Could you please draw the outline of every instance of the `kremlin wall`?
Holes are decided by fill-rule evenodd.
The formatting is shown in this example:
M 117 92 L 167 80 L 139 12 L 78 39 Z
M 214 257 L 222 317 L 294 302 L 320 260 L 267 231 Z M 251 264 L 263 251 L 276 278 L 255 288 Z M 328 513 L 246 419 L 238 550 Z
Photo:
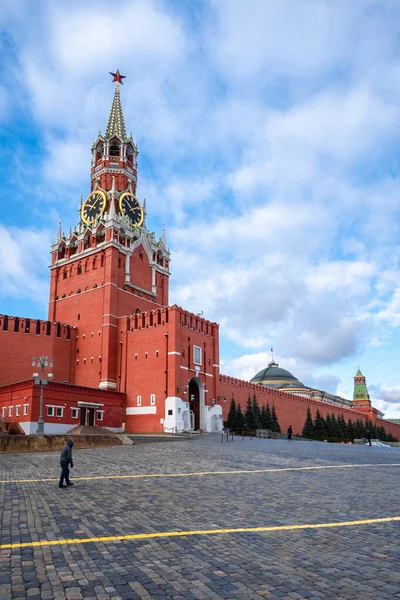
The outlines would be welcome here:
M 395 437 L 400 438 L 400 425 L 382 419 L 382 413 L 372 407 L 362 374 L 357 372 L 355 383 L 362 389 L 352 401 L 307 388 L 292 375 L 274 363 L 255 376 L 253 383 L 220 374 L 219 341 L 219 325 L 168 303 L 170 256 L 164 230 L 158 239 L 146 226 L 146 205 L 136 197 L 138 149 L 132 138 L 127 136 L 120 98 L 121 75 L 114 73 L 115 93 L 105 133 L 99 134 L 93 144 L 89 196 L 81 205 L 79 222 L 65 234 L 60 223 L 51 251 L 49 308 L 47 321 L 0 315 L 0 430 L 17 423 L 26 434 L 36 433 L 39 416 L 40 374 L 31 362 L 34 356 L 51 356 L 54 366 L 45 370 L 43 412 L 45 433 L 64 433 L 78 425 L 98 425 L 116 431 L 155 433 L 200 430 L 207 432 L 222 431 L 232 397 L 244 407 L 249 396 L 256 395 L 259 405 L 274 405 L 282 430 L 292 425 L 294 434 L 301 434 L 308 406 L 314 418 L 318 408 L 323 418 L 328 413 L 343 414 L 346 420 L 368 419 L 383 427 Z M 272 371 L 284 376 L 284 381 L 267 378 Z

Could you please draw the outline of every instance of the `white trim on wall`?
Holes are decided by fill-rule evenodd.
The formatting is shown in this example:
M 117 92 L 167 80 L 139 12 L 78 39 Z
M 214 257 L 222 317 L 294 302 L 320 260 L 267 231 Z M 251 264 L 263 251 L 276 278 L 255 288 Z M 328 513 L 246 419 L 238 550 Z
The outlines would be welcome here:
M 156 414 L 157 412 L 157 408 L 154 404 L 154 406 L 147 406 L 127 407 L 126 410 L 126 414 L 129 415 L 137 415 L 152 414 Z

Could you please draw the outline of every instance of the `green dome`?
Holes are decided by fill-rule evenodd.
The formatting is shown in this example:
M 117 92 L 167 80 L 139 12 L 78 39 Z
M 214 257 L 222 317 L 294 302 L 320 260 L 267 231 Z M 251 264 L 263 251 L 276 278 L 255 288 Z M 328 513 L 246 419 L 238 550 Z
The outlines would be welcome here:
M 250 381 L 253 383 L 260 384 L 268 387 L 279 388 L 283 388 L 294 387 L 292 388 L 304 387 L 302 383 L 288 371 L 279 367 L 278 363 L 271 362 L 268 366 L 257 373 Z

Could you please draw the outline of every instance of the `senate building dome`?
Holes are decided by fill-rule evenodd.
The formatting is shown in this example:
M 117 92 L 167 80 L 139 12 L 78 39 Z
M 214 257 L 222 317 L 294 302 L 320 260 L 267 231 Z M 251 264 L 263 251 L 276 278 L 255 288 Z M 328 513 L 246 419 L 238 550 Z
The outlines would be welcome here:
M 272 354 L 272 359 L 268 366 L 259 371 L 250 381 L 252 383 L 275 389 L 286 393 L 321 401 L 327 403 L 351 408 L 351 401 L 340 397 L 325 391 L 319 390 L 305 385 L 291 373 L 287 370 L 280 367 L 275 361 Z
M 279 367 L 279 365 L 272 360 L 267 367 L 258 372 L 251 380 L 251 382 L 275 389 L 298 389 L 305 388 L 304 384 L 298 380 L 295 376 L 285 369 Z

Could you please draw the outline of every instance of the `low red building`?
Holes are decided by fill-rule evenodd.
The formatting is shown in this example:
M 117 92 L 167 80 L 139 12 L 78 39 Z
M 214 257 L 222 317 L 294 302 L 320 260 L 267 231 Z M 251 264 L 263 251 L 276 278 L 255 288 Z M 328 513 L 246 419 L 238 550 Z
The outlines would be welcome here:
M 342 412 L 353 418 L 365 413 L 374 420 L 377 416 L 370 404 L 362 413 L 222 376 L 219 367 L 219 325 L 177 307 L 168 305 L 170 256 L 164 231 L 159 239 L 146 228 L 146 208 L 136 197 L 138 148 L 125 129 L 118 80 L 105 135 L 99 134 L 92 147 L 91 183 L 89 196 L 81 206 L 79 222 L 65 236 L 60 225 L 51 250 L 49 312 L 47 321 L 0 315 L 0 410 L 3 421 L 18 423 L 26 433 L 36 433 L 40 411 L 40 372 L 31 364 L 34 356 L 51 356 L 54 367 L 46 369 L 42 388 L 45 433 L 63 433 L 78 424 L 96 424 L 116 431 L 153 432 L 191 430 L 218 431 L 222 429 L 232 395 L 243 404 L 254 391 L 260 403 L 274 404 L 283 429 L 291 424 L 295 433 L 301 433 L 307 408 Z M 387 430 L 400 437 L 400 426 L 384 423 Z

